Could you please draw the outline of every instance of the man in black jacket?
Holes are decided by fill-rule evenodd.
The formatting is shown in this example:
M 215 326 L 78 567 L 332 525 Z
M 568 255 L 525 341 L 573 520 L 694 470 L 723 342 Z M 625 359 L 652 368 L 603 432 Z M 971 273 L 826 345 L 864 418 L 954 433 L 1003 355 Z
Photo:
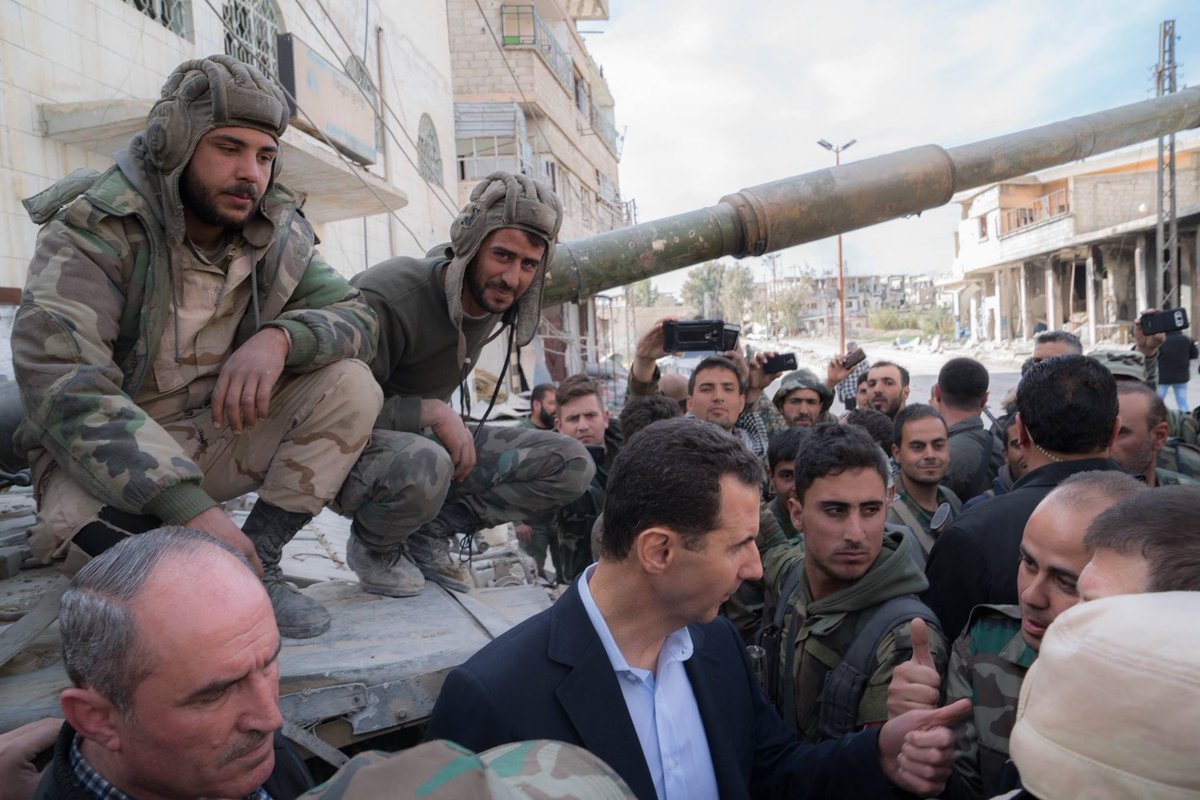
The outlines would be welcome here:
M 63 691 L 59 703 L 66 719 L 35 798 L 158 797 L 294 798 L 312 786 L 312 780 L 299 757 L 279 738 L 278 675 L 279 635 L 267 593 L 243 558 L 228 546 L 202 533 L 182 528 L 164 528 L 126 539 L 83 567 L 61 600 L 60 625 L 65 666 L 73 686 Z
M 948 637 L 956 638 L 963 629 L 973 606 L 983 603 L 1014 604 L 1018 602 L 1016 581 L 1020 541 L 1026 523 L 1038 503 L 1067 476 L 1090 470 L 1119 470 L 1120 466 L 1106 457 L 1117 432 L 1118 401 L 1116 383 L 1110 372 L 1095 359 L 1079 355 L 1062 355 L 1034 364 L 1018 384 L 1016 428 L 1028 470 L 1008 494 L 988 500 L 961 516 L 939 537 L 930 554 L 926 573 L 931 585 L 922 598 L 938 616 Z
M 1178 330 L 1167 334 L 1159 350 L 1158 365 L 1158 395 L 1165 399 L 1169 388 L 1173 392 L 1177 408 L 1186 413 L 1191 409 L 1186 395 L 1190 378 L 1190 361 L 1200 356 L 1200 350 L 1195 343 Z

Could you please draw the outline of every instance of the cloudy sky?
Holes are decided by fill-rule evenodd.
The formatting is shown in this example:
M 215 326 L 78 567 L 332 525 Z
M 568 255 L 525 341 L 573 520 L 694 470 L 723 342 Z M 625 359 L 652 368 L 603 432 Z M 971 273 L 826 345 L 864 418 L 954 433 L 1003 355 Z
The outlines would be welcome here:
M 1200 3 L 1137 1 L 862 2 L 858 0 L 818 3 L 807 0 L 610 0 L 610 21 L 580 24 L 589 48 L 603 68 L 616 101 L 617 126 L 627 134 L 619 173 L 622 195 L 636 200 L 642 222 L 714 203 L 723 195 L 748 186 L 833 165 L 833 155 L 815 144 L 822 137 L 836 144 L 858 139 L 842 159 L 857 160 L 923 144 L 956 145 L 1153 97 L 1160 21 L 1175 18 L 1180 86 L 1200 83 Z M 879 272 L 940 273 L 949 270 L 958 211 L 957 206 L 926 212 L 921 218 L 891 222 L 843 236 L 848 273 Z M 785 250 L 780 266 L 807 264 L 819 272 L 837 263 L 833 239 Z M 655 281 L 664 290 L 675 291 L 684 279 L 681 271 Z

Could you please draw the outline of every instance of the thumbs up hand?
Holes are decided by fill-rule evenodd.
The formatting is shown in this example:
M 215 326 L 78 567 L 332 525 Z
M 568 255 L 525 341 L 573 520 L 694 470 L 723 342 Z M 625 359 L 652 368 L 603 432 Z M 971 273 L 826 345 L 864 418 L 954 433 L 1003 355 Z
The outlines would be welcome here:
M 928 629 L 924 620 L 917 618 L 911 621 L 910 632 L 912 644 L 912 658 L 895 666 L 889 686 L 887 700 L 888 718 L 892 719 L 908 711 L 916 709 L 925 710 L 936 708 L 940 697 L 940 677 L 931 653 Z

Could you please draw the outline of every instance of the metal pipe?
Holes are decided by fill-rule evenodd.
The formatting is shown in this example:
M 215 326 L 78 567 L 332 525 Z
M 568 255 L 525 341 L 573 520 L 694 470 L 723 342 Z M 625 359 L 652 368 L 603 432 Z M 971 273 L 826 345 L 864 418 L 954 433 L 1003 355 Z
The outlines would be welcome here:
M 1177 93 L 949 149 L 927 145 L 744 189 L 721 199 L 717 205 L 608 232 L 584 240 L 560 243 L 546 283 L 545 303 L 577 302 L 591 294 L 727 255 L 756 256 L 945 205 L 955 193 L 1059 165 L 1200 125 L 1200 88 L 1188 88 Z

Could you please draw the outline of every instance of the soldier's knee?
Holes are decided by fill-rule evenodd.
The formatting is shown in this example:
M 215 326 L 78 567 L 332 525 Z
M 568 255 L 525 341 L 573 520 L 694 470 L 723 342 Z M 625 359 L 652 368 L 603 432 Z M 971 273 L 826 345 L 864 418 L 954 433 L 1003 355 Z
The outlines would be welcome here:
M 335 404 L 338 414 L 349 425 L 366 435 L 372 428 L 382 406 L 383 398 L 382 391 L 367 365 L 356 359 L 343 359 L 323 366 L 318 370 L 329 389 L 324 394 L 324 402 Z
M 577 498 L 586 490 L 595 475 L 596 465 L 586 447 L 576 439 L 561 437 L 562 442 L 555 442 L 560 451 L 559 455 L 563 460 L 562 468 L 554 477 L 559 490 L 563 495 L 570 495 L 570 499 Z

